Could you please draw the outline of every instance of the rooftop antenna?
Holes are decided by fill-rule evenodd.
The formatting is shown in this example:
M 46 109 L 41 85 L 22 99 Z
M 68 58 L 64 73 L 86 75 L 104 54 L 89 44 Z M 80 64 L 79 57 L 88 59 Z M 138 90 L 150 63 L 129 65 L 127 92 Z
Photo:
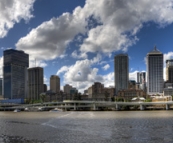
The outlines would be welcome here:
M 156 48 L 156 44 L 154 47 L 155 52 L 157 49 Z

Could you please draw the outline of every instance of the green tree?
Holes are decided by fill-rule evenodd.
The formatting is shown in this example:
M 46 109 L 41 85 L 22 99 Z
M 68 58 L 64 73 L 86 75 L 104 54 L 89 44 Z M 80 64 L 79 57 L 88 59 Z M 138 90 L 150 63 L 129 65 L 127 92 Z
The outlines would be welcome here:
M 104 93 L 105 97 L 105 101 L 108 101 L 109 99 L 110 92 L 109 94 L 106 90 Z
M 42 102 L 44 102 L 46 97 L 46 94 L 45 93 L 41 93 L 40 96 Z
M 145 101 L 146 102 L 152 102 L 152 99 L 151 98 L 147 98 Z

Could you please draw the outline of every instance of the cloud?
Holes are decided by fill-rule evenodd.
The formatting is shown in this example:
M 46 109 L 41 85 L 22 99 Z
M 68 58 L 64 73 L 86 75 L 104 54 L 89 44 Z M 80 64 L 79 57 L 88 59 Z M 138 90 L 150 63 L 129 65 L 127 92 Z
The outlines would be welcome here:
M 110 66 L 111 65 L 107 64 L 106 65 L 102 67 L 104 71 L 105 69 L 105 71 L 110 68 Z
M 68 66 L 64 66 L 62 67 L 57 71 L 57 75 L 61 75 L 60 74 L 68 71 L 69 69 L 69 67 Z
M 64 79 L 64 84 L 68 84 L 72 85 L 78 89 L 79 89 L 80 92 L 84 92 L 82 91 L 92 85 L 92 84 L 97 81 L 100 82 L 104 81 L 102 76 L 98 74 L 99 69 L 94 67 L 93 66 L 98 63 L 101 59 L 101 56 L 98 54 L 97 56 L 90 60 L 87 59 L 83 60 L 78 60 L 74 65 L 68 66 L 64 66 L 60 68 L 57 72 L 58 75 L 62 73 L 64 73 L 63 77 Z
M 135 36 L 142 28 L 144 23 L 151 22 L 156 23 L 159 27 L 163 27 L 173 22 L 173 16 L 172 18 L 173 8 L 173 1 L 163 0 L 154 0 L 150 1 L 142 0 L 133 0 L 129 1 L 115 0 L 110 1 L 106 0 L 95 1 L 91 0 L 86 0 L 84 7 L 77 6 L 72 13 L 64 13 L 57 18 L 53 18 L 48 21 L 44 22 L 40 25 L 32 30 L 24 37 L 20 39 L 16 44 L 17 49 L 23 50 L 34 57 L 43 60 L 51 60 L 64 54 L 69 43 L 75 41 L 75 37 L 77 37 L 77 41 L 82 44 L 80 44 L 80 48 L 81 54 L 77 57 L 77 53 L 75 50 L 72 55 L 75 59 L 76 58 L 86 58 L 86 52 L 101 52 L 106 54 L 110 53 L 114 51 L 127 51 L 129 47 L 135 44 L 139 39 Z
M 67 13 L 63 13 L 60 17 L 56 18 L 53 18 L 48 21 L 42 23 L 42 24 L 35 28 L 30 31 L 26 36 L 21 38 L 16 44 L 17 49 L 19 50 L 23 50 L 27 53 L 31 55 L 33 57 L 42 60 L 51 60 L 56 58 L 57 57 L 62 57 L 60 56 L 65 54 L 65 50 L 68 45 L 74 38 L 77 34 L 85 32 L 85 28 L 86 24 L 85 20 L 82 20 L 83 18 L 79 16 L 77 12 L 75 12 L 80 10 L 80 8 L 79 7 L 74 10 L 73 14 Z
M 119 0 L 113 1 L 101 0 L 99 1 L 87 0 L 85 5 L 83 9 L 83 14 L 84 12 L 86 16 L 90 15 L 100 23 L 99 25 L 91 29 L 88 33 L 88 37 L 86 38 L 81 46 L 80 50 L 84 52 L 95 52 L 99 51 L 105 53 L 121 50 L 126 51 L 130 45 L 131 46 L 136 43 L 139 39 L 135 36 L 140 30 L 143 26 L 143 24 L 149 22 L 153 22 L 159 25 L 159 27 L 163 27 L 173 22 L 173 16 L 172 18 L 173 8 L 173 1 L 163 0 L 154 0 L 150 1 L 142 0 L 137 0 L 125 1 Z
M 79 53 L 81 54 L 77 53 L 76 49 L 71 55 L 73 58 L 78 59 L 86 59 L 88 57 L 86 53 Z
M 171 59 L 173 59 L 173 52 L 169 52 L 165 54 L 164 55 L 164 64 L 166 64 L 166 60 Z
M 137 72 L 140 72 L 138 71 L 133 71 L 135 72 L 130 72 L 129 75 L 129 80 L 133 80 L 137 81 Z
M 104 87 L 108 87 L 113 86 L 114 88 L 114 72 L 111 72 L 106 75 L 103 75 L 103 79 L 105 79 L 103 81 Z
M 48 64 L 44 61 L 40 60 L 29 59 L 29 65 L 30 69 L 32 67 L 46 67 L 47 65 Z
M 35 0 L 28 0 L 22 1 L 24 0 L 12 0 L 8 1 L 4 0 L 0 0 L 0 20 L 1 18 L 0 25 L 0 38 L 1 38 L 5 37 L 10 29 L 13 28 L 14 24 L 17 23 L 19 23 L 23 18 L 26 22 L 30 21 L 28 20 L 34 16 L 31 13 L 33 9 L 33 4 Z

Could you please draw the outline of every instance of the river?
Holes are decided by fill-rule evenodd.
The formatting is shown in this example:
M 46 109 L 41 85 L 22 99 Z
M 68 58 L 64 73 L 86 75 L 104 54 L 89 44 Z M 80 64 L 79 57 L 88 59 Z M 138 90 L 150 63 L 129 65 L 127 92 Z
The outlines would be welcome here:
M 93 112 L 88 111 L 84 112 L 21 112 L 17 113 L 11 112 L 0 112 L 0 143 L 51 143 L 115 143 L 147 143 L 154 143 L 173 142 L 173 111 L 127 111 Z

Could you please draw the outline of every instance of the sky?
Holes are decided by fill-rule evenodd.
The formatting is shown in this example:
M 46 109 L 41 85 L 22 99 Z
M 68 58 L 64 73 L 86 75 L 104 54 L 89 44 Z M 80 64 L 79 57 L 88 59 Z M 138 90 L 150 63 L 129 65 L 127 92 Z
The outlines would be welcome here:
M 29 62 L 30 67 L 39 66 L 44 68 L 44 82 L 49 86 L 49 80 L 51 75 L 58 75 L 61 80 L 61 90 L 65 84 L 69 84 L 78 89 L 81 93 L 95 82 L 99 82 L 103 83 L 105 87 L 114 86 L 114 56 L 121 53 L 126 53 L 129 57 L 129 78 L 132 80 L 136 80 L 136 73 L 142 71 L 146 71 L 146 55 L 155 47 L 164 54 L 164 72 L 165 70 L 165 60 L 173 58 L 173 0 L 120 0 L 24 0 L 0 0 L 0 71 L 2 76 L 3 58 L 3 51 L 10 48 L 23 51 L 29 54 Z

